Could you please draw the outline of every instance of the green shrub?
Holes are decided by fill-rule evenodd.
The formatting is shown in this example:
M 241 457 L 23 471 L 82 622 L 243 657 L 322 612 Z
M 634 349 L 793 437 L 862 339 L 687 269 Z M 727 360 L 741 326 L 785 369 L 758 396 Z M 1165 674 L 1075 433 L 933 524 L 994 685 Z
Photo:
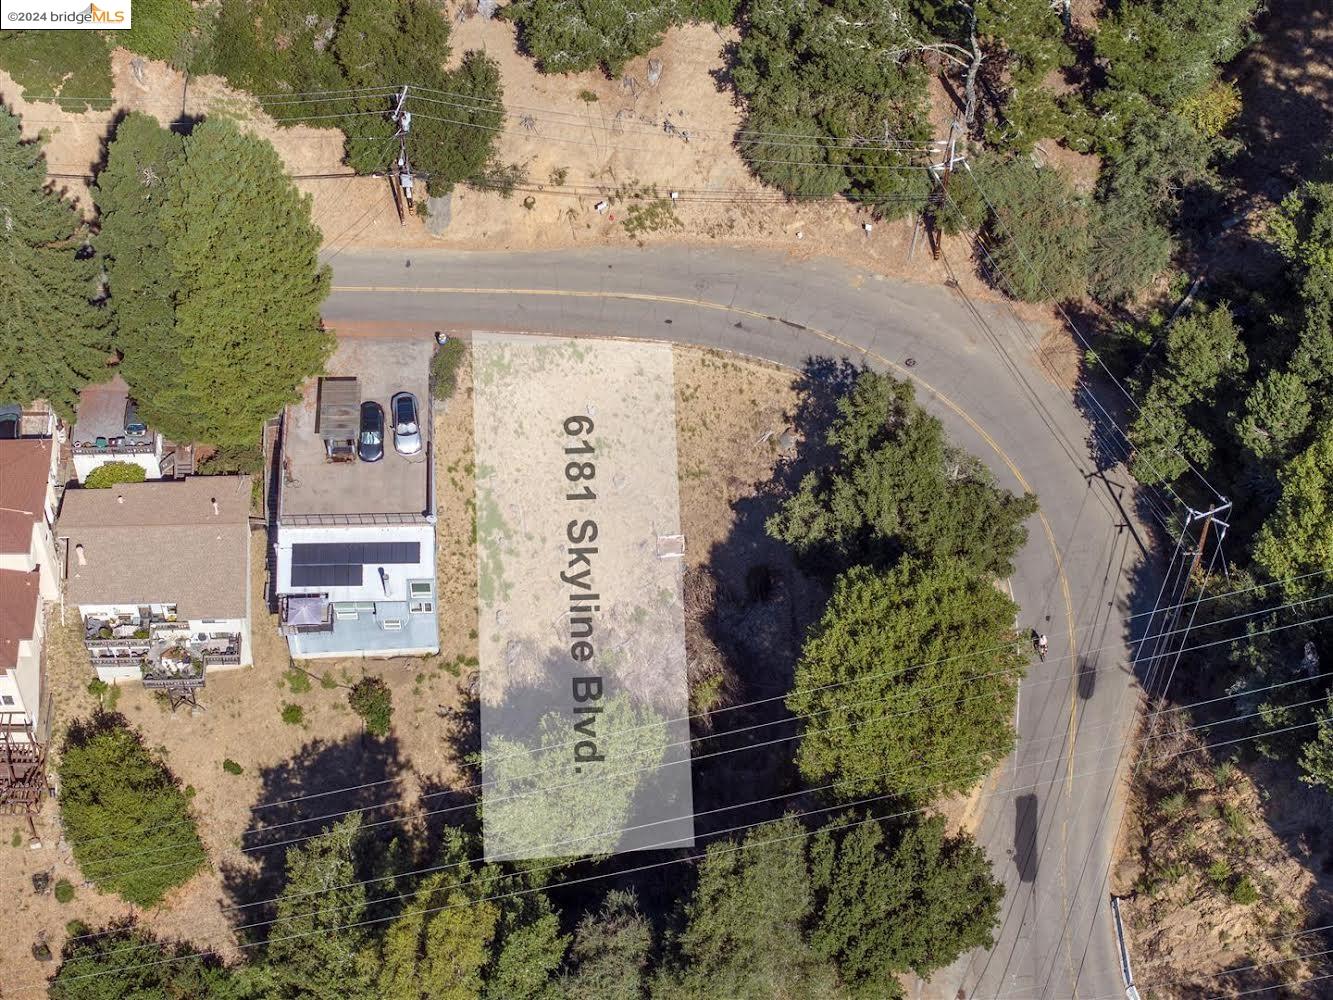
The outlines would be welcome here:
M 54 896 L 58 903 L 65 904 L 71 902 L 75 896 L 75 890 L 73 885 L 66 879 L 60 879 L 55 884 L 53 891 Z
M 1257 888 L 1248 876 L 1243 876 L 1230 887 L 1229 895 L 1232 901 L 1241 905 L 1250 905 L 1258 901 L 1259 895 Z
M 467 352 L 467 347 L 458 337 L 451 337 L 437 348 L 431 360 L 431 378 L 434 397 L 439 400 L 449 400 L 456 390 L 458 370 Z
M 97 467 L 88 475 L 84 483 L 85 488 L 94 489 L 109 488 L 118 483 L 140 483 L 145 481 L 146 471 L 141 465 L 125 462 L 108 462 Z
M 1162 800 L 1159 807 L 1162 814 L 1168 818 L 1176 818 L 1183 813 L 1188 804 L 1186 795 L 1182 792 L 1175 792 Z
M 116 893 L 127 901 L 146 908 L 156 905 L 174 888 L 188 882 L 208 861 L 185 793 L 160 756 L 145 746 L 140 735 L 119 715 L 99 710 L 91 719 L 74 721 L 62 749 L 59 768 L 61 820 L 75 859 L 85 876 L 103 891 Z M 170 864 L 143 864 L 143 857 L 169 857 Z
M 114 43 L 149 58 L 167 62 L 179 69 L 185 69 L 189 64 L 193 48 L 193 35 L 199 19 L 190 0 L 134 0 L 132 26 L 128 32 L 118 32 L 114 37 Z
M 280 715 L 283 722 L 292 725 L 302 725 L 304 722 L 304 712 L 301 706 L 290 703 L 285 703 L 282 707 Z
M 230 758 L 226 758 L 222 763 L 222 769 L 226 772 L 233 775 L 239 775 L 243 773 L 243 767 L 237 762 Z
M 23 838 L 20 830 L 16 829 L 12 832 L 11 842 L 11 846 L 15 848 L 21 847 L 23 843 Z
M 1222 890 L 1232 877 L 1232 870 L 1229 862 L 1225 859 L 1216 859 L 1206 868 L 1206 876 L 1216 889 Z
M 74 98 L 110 98 L 112 93 L 110 54 L 111 48 L 105 33 L 79 30 L 40 30 L 22 31 L 0 30 L 0 67 L 14 77 L 27 100 L 54 99 L 64 92 Z M 57 101 L 63 110 L 81 112 L 102 103 L 67 99 Z
M 364 678 L 355 684 L 349 693 L 348 700 L 351 707 L 364 721 L 367 732 L 374 736 L 383 737 L 389 734 L 392 721 L 392 696 L 387 684 L 379 677 L 372 676 Z

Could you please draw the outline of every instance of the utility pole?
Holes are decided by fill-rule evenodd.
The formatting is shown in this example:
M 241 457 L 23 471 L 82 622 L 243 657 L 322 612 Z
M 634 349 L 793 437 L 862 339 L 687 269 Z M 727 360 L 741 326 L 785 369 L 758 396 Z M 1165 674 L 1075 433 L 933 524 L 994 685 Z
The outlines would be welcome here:
M 960 126 L 959 119 L 955 116 L 951 121 L 948 137 L 945 144 L 945 156 L 942 163 L 933 165 L 928 168 L 931 177 L 937 186 L 927 204 L 923 214 L 933 259 L 940 260 L 942 234 L 938 225 L 937 212 L 940 206 L 947 198 L 947 190 L 949 178 L 956 164 L 965 158 L 957 156 L 957 139 Z
M 406 109 L 409 88 L 405 85 L 400 91 L 392 117 L 398 128 L 395 138 L 399 140 L 400 151 L 391 176 L 391 186 L 401 225 L 406 225 L 406 214 L 416 215 L 413 197 L 413 180 L 407 146 L 407 139 L 410 133 L 411 119 L 411 112 Z
M 1158 697 L 1165 698 L 1169 691 L 1177 667 L 1188 643 L 1188 633 L 1193 626 L 1194 618 L 1207 585 L 1206 579 L 1200 581 L 1199 590 L 1182 633 L 1178 639 L 1171 634 L 1175 631 L 1185 604 L 1184 597 L 1195 574 L 1201 564 L 1210 530 L 1215 523 L 1218 531 L 1217 545 L 1220 546 L 1230 525 L 1218 515 L 1227 514 L 1232 507 L 1231 501 L 1224 499 L 1222 503 L 1203 511 L 1187 508 L 1186 530 L 1194 522 L 1203 521 L 1197 543 L 1181 588 L 1180 599 L 1173 601 L 1175 609 L 1159 636 L 1166 636 L 1166 653 L 1158 653 L 1158 644 L 1154 643 L 1153 663 L 1144 684 L 1146 688 L 1157 669 L 1156 660 L 1174 657 Z M 1149 739 L 1155 734 L 1159 710 L 1151 716 L 1148 735 Z M 1174 644 L 1174 656 L 1170 649 Z

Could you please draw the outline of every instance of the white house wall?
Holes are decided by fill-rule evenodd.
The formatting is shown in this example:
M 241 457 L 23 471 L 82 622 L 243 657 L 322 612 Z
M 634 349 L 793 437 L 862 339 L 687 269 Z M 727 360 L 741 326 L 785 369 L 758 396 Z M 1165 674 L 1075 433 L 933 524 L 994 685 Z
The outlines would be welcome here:
M 161 478 L 161 445 L 160 439 L 154 453 L 120 454 L 73 454 L 74 464 L 77 481 L 82 484 L 97 467 L 112 462 L 119 462 L 141 466 L 145 471 L 145 479 L 156 480 Z

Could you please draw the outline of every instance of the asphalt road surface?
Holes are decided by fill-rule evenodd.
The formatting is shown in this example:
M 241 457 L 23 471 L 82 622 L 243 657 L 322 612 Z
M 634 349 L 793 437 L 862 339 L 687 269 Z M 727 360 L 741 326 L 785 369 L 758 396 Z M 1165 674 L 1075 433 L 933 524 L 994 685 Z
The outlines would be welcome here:
M 1129 582 L 1143 564 L 1143 537 L 1121 507 L 1127 477 L 1118 467 L 1099 475 L 1087 444 L 1094 434 L 1068 394 L 1040 371 L 1034 337 L 998 304 L 969 305 L 955 289 L 895 282 L 830 261 L 795 261 L 778 254 L 722 249 L 663 248 L 634 251 L 599 249 L 554 252 L 344 251 L 331 255 L 335 288 L 324 309 L 330 325 L 360 332 L 431 335 L 436 330 L 496 329 L 668 340 L 723 349 L 797 367 L 813 355 L 844 356 L 919 382 L 919 399 L 942 419 L 955 440 L 983 459 L 1007 488 L 1037 492 L 1042 508 L 1009 584 L 1022 609 L 1019 624 L 1049 633 L 1051 647 L 1044 663 L 1034 663 L 1020 690 L 1017 751 L 987 780 L 978 798 L 979 835 L 1007 889 L 995 947 L 974 952 L 915 988 L 921 997 L 1085 998 L 1123 995 L 1105 878 L 1120 811 L 1121 742 L 1130 737 L 1138 696 L 1128 665 L 1129 622 L 1141 597 Z M 1113 453 L 1122 446 L 1107 431 L 1102 449 Z M 1110 409 L 1115 389 L 1097 396 Z

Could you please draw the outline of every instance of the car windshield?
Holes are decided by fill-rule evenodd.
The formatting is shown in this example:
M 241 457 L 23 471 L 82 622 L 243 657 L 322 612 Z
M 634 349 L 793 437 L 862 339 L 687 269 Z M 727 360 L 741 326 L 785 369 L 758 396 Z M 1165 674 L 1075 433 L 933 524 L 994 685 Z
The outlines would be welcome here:
M 362 431 L 361 438 L 361 443 L 369 445 L 376 445 L 381 443 L 382 439 L 381 432 L 377 429 L 369 428 Z
M 416 432 L 415 409 L 410 399 L 401 399 L 398 403 L 395 414 L 398 432 L 403 434 Z

